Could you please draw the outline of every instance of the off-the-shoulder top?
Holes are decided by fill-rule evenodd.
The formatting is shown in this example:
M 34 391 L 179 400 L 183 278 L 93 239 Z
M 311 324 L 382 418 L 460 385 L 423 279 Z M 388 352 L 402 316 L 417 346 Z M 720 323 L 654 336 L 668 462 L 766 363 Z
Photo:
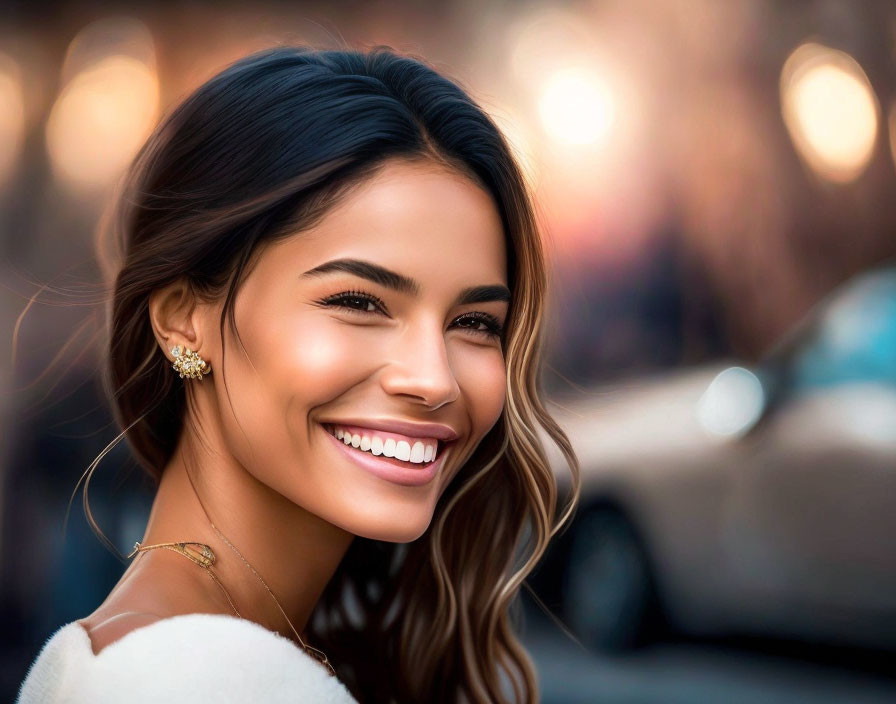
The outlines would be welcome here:
M 290 640 L 254 622 L 231 615 L 194 613 L 168 617 L 134 629 L 94 654 L 88 633 L 77 620 L 62 626 L 44 643 L 21 685 L 16 704 L 110 704 L 114 703 L 229 704 L 252 702 L 280 703 L 359 704 L 344 685 Z

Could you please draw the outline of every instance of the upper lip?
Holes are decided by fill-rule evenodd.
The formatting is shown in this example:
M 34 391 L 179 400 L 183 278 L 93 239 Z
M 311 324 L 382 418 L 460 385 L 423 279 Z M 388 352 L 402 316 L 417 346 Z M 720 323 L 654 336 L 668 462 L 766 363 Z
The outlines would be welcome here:
M 329 421 L 327 422 L 332 425 L 358 426 L 375 430 L 390 431 L 411 437 L 432 438 L 448 442 L 458 439 L 459 435 L 454 429 L 446 425 L 430 423 L 423 423 L 392 419 L 357 419 L 344 419 Z

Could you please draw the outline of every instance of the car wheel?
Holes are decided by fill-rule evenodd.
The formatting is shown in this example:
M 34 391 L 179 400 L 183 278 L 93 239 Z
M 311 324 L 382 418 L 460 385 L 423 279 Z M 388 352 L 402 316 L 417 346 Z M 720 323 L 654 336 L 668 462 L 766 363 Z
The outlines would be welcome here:
M 577 523 L 571 542 L 565 582 L 564 611 L 570 625 L 587 646 L 606 651 L 616 651 L 631 648 L 644 642 L 651 620 L 654 598 L 647 556 L 629 520 L 617 510 L 599 509 L 588 512 Z

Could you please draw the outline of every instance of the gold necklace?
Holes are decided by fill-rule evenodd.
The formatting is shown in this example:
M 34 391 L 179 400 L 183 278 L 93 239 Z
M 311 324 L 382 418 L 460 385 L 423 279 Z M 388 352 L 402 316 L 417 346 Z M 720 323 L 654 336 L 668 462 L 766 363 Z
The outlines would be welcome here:
M 135 543 L 134 550 L 126 557 L 129 559 L 139 552 L 157 548 L 164 548 L 172 550 L 181 554 L 202 567 L 225 594 L 231 607 L 239 618 L 243 618 L 235 606 L 229 593 L 211 568 L 216 558 L 209 545 L 196 542 L 171 542 L 142 546 L 139 541 Z M 321 651 L 304 643 L 274 594 L 261 576 L 233 545 L 214 525 L 210 523 L 215 531 L 231 548 L 258 578 L 268 591 L 292 630 L 304 651 L 323 666 L 331 676 L 335 676 L 335 672 L 326 655 Z M 195 545 L 202 549 L 197 550 Z

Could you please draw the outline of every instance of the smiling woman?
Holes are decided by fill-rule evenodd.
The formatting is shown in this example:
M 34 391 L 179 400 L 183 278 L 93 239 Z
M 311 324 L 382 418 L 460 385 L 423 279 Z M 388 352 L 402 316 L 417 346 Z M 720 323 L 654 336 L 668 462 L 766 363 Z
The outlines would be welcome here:
M 112 266 L 106 385 L 124 438 L 158 487 L 148 525 L 124 575 L 95 612 L 62 628 L 45 644 L 21 689 L 20 701 L 214 701 L 290 701 L 302 690 L 310 701 L 441 702 L 538 701 L 534 668 L 513 632 L 510 615 L 521 585 L 578 499 L 578 464 L 569 442 L 542 405 L 540 378 L 546 272 L 529 194 L 505 141 L 493 122 L 459 87 L 418 60 L 381 47 L 365 52 L 279 47 L 245 57 L 203 85 L 164 119 L 133 162 L 109 223 L 120 249 Z M 569 461 L 574 494 L 558 519 L 556 480 L 533 428 L 539 424 Z M 215 687 L 196 687 L 196 672 Z M 193 363 L 204 375 L 182 374 Z

